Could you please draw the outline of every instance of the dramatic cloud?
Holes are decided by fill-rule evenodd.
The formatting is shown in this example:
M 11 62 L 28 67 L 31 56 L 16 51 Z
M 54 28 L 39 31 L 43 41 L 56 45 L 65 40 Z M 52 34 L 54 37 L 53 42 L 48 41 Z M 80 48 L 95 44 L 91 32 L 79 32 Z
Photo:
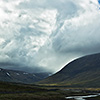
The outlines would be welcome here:
M 100 43 L 99 39 L 100 35 L 100 27 L 99 29 L 100 21 L 100 7 L 99 3 L 100 1 L 96 0 L 40 0 L 7 0 L 1 0 L 0 3 L 0 62 L 0 66 L 6 68 L 19 69 L 26 70 L 31 69 L 31 72 L 37 71 L 50 71 L 54 72 L 59 70 L 60 69 L 67 63 L 71 60 L 81 56 L 89 54 L 96 53 L 100 51 L 100 46 L 99 48 Z

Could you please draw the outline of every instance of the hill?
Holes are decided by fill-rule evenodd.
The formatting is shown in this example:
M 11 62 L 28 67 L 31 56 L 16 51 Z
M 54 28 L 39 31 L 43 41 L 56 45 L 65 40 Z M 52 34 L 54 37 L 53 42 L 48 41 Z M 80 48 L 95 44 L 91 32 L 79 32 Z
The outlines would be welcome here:
M 28 84 L 36 82 L 41 80 L 47 77 L 48 77 L 49 73 L 29 73 L 22 71 L 11 70 L 5 69 L 0 68 L 0 81 L 12 82 L 21 83 L 28 83 Z
M 73 61 L 68 64 L 61 70 L 55 74 L 51 76 L 40 82 L 38 83 L 41 84 L 56 85 L 66 86 L 71 87 L 100 87 L 100 53 L 96 54 L 90 55 L 88 55 L 77 59 Z

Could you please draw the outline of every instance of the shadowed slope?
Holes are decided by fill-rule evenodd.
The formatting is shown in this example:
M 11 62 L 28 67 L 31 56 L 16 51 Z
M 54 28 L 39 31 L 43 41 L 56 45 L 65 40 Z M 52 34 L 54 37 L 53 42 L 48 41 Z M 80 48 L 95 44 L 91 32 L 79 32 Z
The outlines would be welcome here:
M 29 73 L 22 71 L 11 70 L 5 69 L 0 68 L 0 81 L 12 82 L 21 83 L 29 83 L 27 84 L 33 83 L 39 81 L 43 79 L 49 75 L 49 73 Z
M 83 87 L 100 87 L 100 53 L 99 53 L 97 54 L 96 54 L 85 56 L 81 58 L 75 60 L 71 62 L 67 65 L 60 71 L 52 76 L 49 77 L 39 83 L 40 84 L 45 84 L 60 85 L 64 85 L 71 86 L 80 87 L 78 86 Z

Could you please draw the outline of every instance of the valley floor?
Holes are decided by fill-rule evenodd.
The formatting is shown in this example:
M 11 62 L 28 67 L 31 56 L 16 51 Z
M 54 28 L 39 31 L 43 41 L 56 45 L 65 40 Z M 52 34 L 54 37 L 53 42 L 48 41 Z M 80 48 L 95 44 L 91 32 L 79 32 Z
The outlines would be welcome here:
M 99 92 L 100 89 L 87 89 L 71 88 L 69 89 L 65 87 L 51 87 L 47 86 L 49 87 L 45 86 L 47 87 L 43 86 L 34 85 L 20 84 L 14 83 L 0 82 L 0 100 L 66 100 L 65 97 L 69 96 L 84 95 L 93 94 L 93 92 Z M 89 98 L 86 100 L 100 100 L 100 96 L 99 96 L 95 98 Z M 73 99 L 68 99 L 71 100 L 75 100 Z

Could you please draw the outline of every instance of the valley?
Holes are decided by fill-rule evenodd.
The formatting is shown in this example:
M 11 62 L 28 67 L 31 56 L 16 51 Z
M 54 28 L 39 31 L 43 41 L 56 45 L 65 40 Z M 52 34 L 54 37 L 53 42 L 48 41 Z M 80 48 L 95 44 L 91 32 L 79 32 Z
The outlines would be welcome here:
M 97 94 L 100 90 L 100 88 L 90 88 L 92 89 L 88 88 L 85 89 L 81 88 L 69 88 L 65 87 L 61 86 L 63 87 L 59 87 L 51 86 L 53 87 L 47 86 L 41 86 L 33 84 L 26 84 L 12 83 L 4 82 L 0 82 L 0 100 L 74 100 L 73 98 L 67 98 L 70 97 L 81 96 L 85 96 L 89 97 L 86 95 L 93 95 Z M 94 100 L 99 100 L 100 98 L 100 96 L 95 97 L 97 98 L 92 97 L 93 99 Z M 90 100 L 89 98 L 87 99 L 87 98 L 84 100 Z M 75 100 L 78 100 L 77 99 L 75 99 Z M 82 99 L 78 99 L 79 100 L 80 100 Z
M 73 61 L 68 64 L 61 70 L 53 75 L 49 76 L 51 74 L 47 73 L 27 73 L 22 71 L 10 70 L 0 68 L 0 100 L 100 100 L 100 62 L 99 60 L 100 56 L 100 52 L 99 54 L 95 54 L 82 57 Z
M 100 100 L 100 0 L 0 0 L 0 100 Z

